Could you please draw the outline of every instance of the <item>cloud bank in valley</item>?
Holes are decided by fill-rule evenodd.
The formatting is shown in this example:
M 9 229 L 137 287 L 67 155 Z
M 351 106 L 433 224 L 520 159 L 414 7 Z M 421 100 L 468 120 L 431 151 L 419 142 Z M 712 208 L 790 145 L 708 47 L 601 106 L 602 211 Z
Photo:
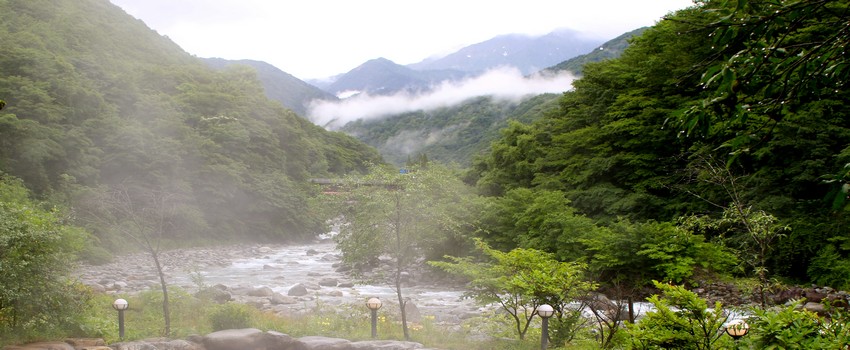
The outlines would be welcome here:
M 391 95 L 375 95 L 361 94 L 338 101 L 323 101 L 315 100 L 311 102 L 307 115 L 315 123 L 328 129 L 335 129 L 355 120 L 371 120 L 412 111 L 433 109 L 455 105 L 473 97 L 484 96 L 491 96 L 498 99 L 517 101 L 527 96 L 548 93 L 559 93 L 572 89 L 572 81 L 576 78 L 568 72 L 557 74 L 537 74 L 526 78 L 514 67 L 504 67 L 491 70 L 479 76 L 459 81 L 441 83 L 424 93 L 413 94 L 408 92 L 401 92 Z

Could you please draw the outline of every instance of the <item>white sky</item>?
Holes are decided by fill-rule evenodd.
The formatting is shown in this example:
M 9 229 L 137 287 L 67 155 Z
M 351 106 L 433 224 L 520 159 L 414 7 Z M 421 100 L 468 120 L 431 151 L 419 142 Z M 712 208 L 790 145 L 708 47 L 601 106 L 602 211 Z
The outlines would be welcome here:
M 384 57 L 400 64 L 409 64 L 418 62 L 430 56 L 448 54 L 460 48 L 504 34 L 517 33 L 539 35 L 560 28 L 569 28 L 606 40 L 642 26 L 652 25 L 667 13 L 693 5 L 691 0 L 432 0 L 110 0 L 131 15 L 144 21 L 149 27 L 170 38 L 188 52 L 201 57 L 219 57 L 229 59 L 251 59 L 265 61 L 301 79 L 323 78 L 346 72 L 373 58 Z

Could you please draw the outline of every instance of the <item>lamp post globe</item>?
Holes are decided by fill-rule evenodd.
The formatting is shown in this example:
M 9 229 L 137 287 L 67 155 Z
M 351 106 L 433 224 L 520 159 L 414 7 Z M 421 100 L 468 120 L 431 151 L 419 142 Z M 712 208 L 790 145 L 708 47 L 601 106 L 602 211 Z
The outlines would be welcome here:
M 548 347 L 548 322 L 549 318 L 553 316 L 555 310 L 551 305 L 543 304 L 538 306 L 536 310 L 537 314 L 542 318 L 542 324 L 541 345 L 541 349 L 544 350 Z
M 374 297 L 369 299 L 366 302 L 366 306 L 371 310 L 377 310 L 381 308 L 382 307 L 382 303 L 380 299 Z
M 129 305 L 127 301 L 124 299 L 118 298 L 120 299 L 116 299 L 113 303 L 112 306 L 115 310 L 122 311 L 127 309 Z
M 736 341 L 747 334 L 749 329 L 749 325 L 742 319 L 736 319 L 731 321 L 726 324 L 725 329 L 726 333 L 730 336 Z
M 129 305 L 125 299 L 120 298 L 115 300 L 112 304 L 113 308 L 118 311 L 119 334 L 119 338 L 123 340 L 125 332 L 124 329 L 124 311 L 128 309 Z
M 373 339 L 377 337 L 377 310 L 382 307 L 382 303 L 380 299 L 374 297 L 370 298 L 366 301 L 366 307 L 370 310 L 371 316 L 371 334 Z

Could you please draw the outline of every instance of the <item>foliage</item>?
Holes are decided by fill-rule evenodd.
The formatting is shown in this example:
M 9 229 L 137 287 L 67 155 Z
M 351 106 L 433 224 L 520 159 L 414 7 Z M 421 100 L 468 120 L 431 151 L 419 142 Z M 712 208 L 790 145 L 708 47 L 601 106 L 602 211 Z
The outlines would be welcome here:
M 699 349 L 704 350 L 726 348 L 729 341 L 721 330 L 728 317 L 727 313 L 719 302 L 715 304 L 713 308 L 709 308 L 706 302 L 693 293 L 680 286 L 668 285 L 663 283 L 655 282 L 655 286 L 660 290 L 661 294 L 651 296 L 648 300 L 656 309 L 648 312 L 641 321 L 628 327 L 627 331 L 631 337 L 630 349 Z
M 180 229 L 173 230 L 175 241 L 230 239 L 298 240 L 323 232 L 325 219 L 305 210 L 315 192 L 308 179 L 365 171 L 367 162 L 380 162 L 377 151 L 349 136 L 324 130 L 266 98 L 254 71 L 240 66 L 216 71 L 110 3 L 102 0 L 62 1 L 53 2 L 12 0 L 0 2 L 0 39 L 5 44 L 0 62 L 0 95 L 8 103 L 0 114 L 0 170 L 21 178 L 37 197 L 60 201 L 80 214 L 75 217 L 86 223 L 98 238 L 92 242 L 117 250 L 118 235 L 108 228 L 127 218 L 117 217 L 108 225 L 93 224 L 89 199 L 94 193 L 107 192 L 122 186 L 151 191 L 167 191 L 179 199 Z
M 215 331 L 231 329 L 237 329 L 250 328 L 252 314 L 250 310 L 250 306 L 244 304 L 226 303 L 214 309 L 209 316 L 209 320 L 212 326 L 212 330 Z
M 754 133 L 769 133 L 770 125 L 781 121 L 788 112 L 793 112 L 810 101 L 829 98 L 847 89 L 850 70 L 845 49 L 850 43 L 850 32 L 845 28 L 850 17 L 847 2 L 832 0 L 800 1 L 705 1 L 703 10 L 713 14 L 712 20 L 706 23 L 695 23 L 696 28 L 709 32 L 715 52 L 714 59 L 705 70 L 702 81 L 705 88 L 712 91 L 699 108 L 695 107 L 686 122 L 689 131 L 708 132 L 710 127 L 726 119 L 747 124 L 747 118 L 761 119 L 764 124 L 760 128 L 757 123 L 752 124 Z M 745 134 L 729 142 L 736 151 L 745 146 L 752 135 Z M 702 111 L 706 111 L 720 120 L 713 122 Z
M 847 322 L 847 312 L 835 308 L 830 318 L 819 316 L 812 312 L 800 309 L 799 302 L 781 308 L 777 310 L 753 310 L 754 316 L 748 319 L 751 335 L 747 339 L 755 348 L 764 349 L 842 349 L 850 345 L 850 329 Z
M 79 251 L 87 234 L 79 228 L 66 225 L 62 213 L 54 209 L 43 209 L 42 205 L 28 198 L 29 193 L 20 180 L 0 172 L 0 334 L 16 335 L 22 339 L 47 334 L 67 332 L 77 321 L 77 316 L 83 309 L 90 295 L 85 289 L 67 279 L 75 253 Z M 6 336 L 0 336 L 0 340 L 4 340 Z
M 497 303 L 513 318 L 517 337 L 523 340 L 539 305 L 548 303 L 556 309 L 558 319 L 569 318 L 567 304 L 579 298 L 595 287 L 592 283 L 583 280 L 584 265 L 576 263 L 566 263 L 555 260 L 553 255 L 538 250 L 518 248 L 506 253 L 491 248 L 481 240 L 476 240 L 476 248 L 487 257 L 489 261 L 475 262 L 471 257 L 461 258 L 447 256 L 448 262 L 430 262 L 431 265 L 441 268 L 450 273 L 466 277 L 470 280 L 468 295 L 483 305 Z
M 728 246 L 749 255 L 739 262 L 755 262 L 759 270 L 801 281 L 831 274 L 827 268 L 808 269 L 820 251 L 829 245 L 842 261 L 850 261 L 850 253 L 840 243 L 847 240 L 847 171 L 844 165 L 850 163 L 850 128 L 848 121 L 846 55 L 841 55 L 846 39 L 847 5 L 835 0 L 777 2 L 771 1 L 696 1 L 694 7 L 675 12 L 633 39 L 620 57 L 585 65 L 582 76 L 560 99 L 560 109 L 529 123 L 509 123 L 486 156 L 476 159 L 468 180 L 484 194 L 506 202 L 524 188 L 534 193 L 561 192 L 572 211 L 598 226 L 617 228 L 618 222 L 675 222 L 690 215 L 720 217 L 730 200 L 769 214 L 779 227 L 793 227 L 761 237 L 750 236 L 737 242 L 754 242 L 750 247 Z M 510 229 L 494 225 L 487 235 L 500 250 L 523 246 Z M 723 183 L 711 180 L 721 168 L 735 175 L 736 197 L 731 199 Z M 557 214 L 528 211 L 524 222 L 551 223 Z M 576 240 L 574 231 L 547 235 L 548 242 Z M 537 247 L 560 255 L 576 246 L 553 244 Z M 663 247 L 647 247 L 645 252 L 661 258 Z M 679 278 L 675 262 L 664 273 Z M 705 239 L 716 244 L 717 235 L 707 234 Z M 715 174 L 705 164 L 708 158 L 714 164 Z

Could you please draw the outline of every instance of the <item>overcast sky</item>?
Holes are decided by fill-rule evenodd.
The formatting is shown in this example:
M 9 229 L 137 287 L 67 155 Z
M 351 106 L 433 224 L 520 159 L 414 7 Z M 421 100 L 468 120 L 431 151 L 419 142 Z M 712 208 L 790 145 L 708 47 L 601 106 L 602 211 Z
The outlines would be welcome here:
M 465 46 L 487 40 L 498 35 L 514 33 L 541 35 L 559 28 L 569 28 L 606 40 L 642 26 L 652 25 L 667 13 L 693 5 L 691 0 L 492 0 L 488 1 L 468 0 L 110 0 L 131 15 L 144 21 L 149 27 L 170 38 L 188 52 L 201 57 L 219 57 L 229 59 L 252 59 L 265 61 L 301 79 L 323 78 L 346 72 L 370 59 L 383 57 L 400 64 L 412 64 L 434 55 L 445 55 Z

